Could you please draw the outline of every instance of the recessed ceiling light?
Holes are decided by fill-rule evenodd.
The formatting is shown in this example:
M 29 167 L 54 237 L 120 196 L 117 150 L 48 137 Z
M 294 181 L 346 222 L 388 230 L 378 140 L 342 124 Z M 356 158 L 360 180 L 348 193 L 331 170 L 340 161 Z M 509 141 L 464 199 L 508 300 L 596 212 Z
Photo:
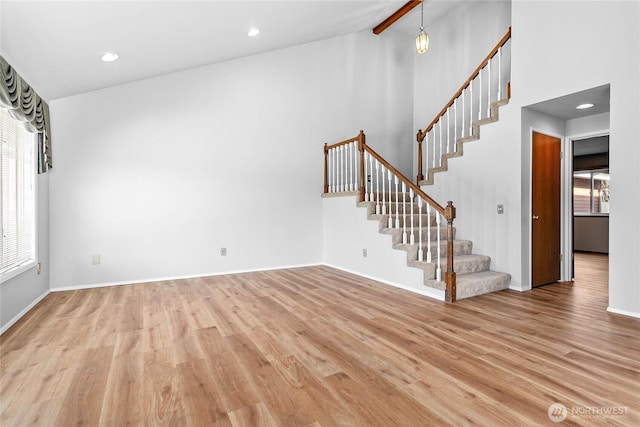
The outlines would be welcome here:
M 583 109 L 588 109 L 594 107 L 594 104 L 590 103 L 585 103 L 577 106 L 576 109 L 582 110 Z
M 104 62 L 112 62 L 118 59 L 118 54 L 111 52 L 106 52 L 99 58 Z
M 260 32 L 261 31 L 257 28 L 253 28 L 248 32 L 248 36 L 253 37 L 257 36 Z

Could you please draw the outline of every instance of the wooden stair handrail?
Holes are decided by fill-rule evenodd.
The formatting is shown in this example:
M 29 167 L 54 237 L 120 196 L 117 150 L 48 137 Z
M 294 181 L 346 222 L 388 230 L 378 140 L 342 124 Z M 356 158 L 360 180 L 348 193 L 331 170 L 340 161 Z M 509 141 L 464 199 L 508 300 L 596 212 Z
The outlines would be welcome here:
M 498 51 L 511 37 L 511 27 L 509 27 L 506 33 L 475 70 L 454 95 L 440 112 L 436 116 L 430 124 L 426 127 L 425 131 L 418 131 L 418 141 L 421 143 L 426 135 L 454 103 L 456 100 L 476 77 Z
M 345 140 L 334 144 L 330 145 L 325 144 L 325 147 L 327 147 L 327 151 L 338 147 L 344 145 L 346 145 L 353 142 L 358 142 L 360 135 L 357 136 L 352 138 L 350 138 Z
M 393 173 L 419 196 L 421 197 L 437 210 L 443 216 L 448 219 L 447 216 L 446 209 L 443 207 L 429 196 L 414 183 L 405 176 L 390 164 L 370 147 L 365 145 L 364 149 L 376 159 L 385 167 Z

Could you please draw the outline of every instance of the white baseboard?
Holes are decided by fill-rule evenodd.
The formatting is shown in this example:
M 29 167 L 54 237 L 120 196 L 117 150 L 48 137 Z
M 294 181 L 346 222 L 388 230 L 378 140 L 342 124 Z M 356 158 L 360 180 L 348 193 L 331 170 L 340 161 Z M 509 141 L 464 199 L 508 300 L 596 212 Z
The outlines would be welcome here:
M 114 286 L 118 286 L 145 283 L 188 279 L 210 277 L 235 274 L 249 273 L 253 272 L 270 271 L 307 267 L 321 265 L 321 263 L 310 263 L 312 264 L 307 264 L 280 266 L 254 269 L 238 270 L 210 273 L 206 273 L 180 276 L 162 277 L 124 281 L 89 284 L 78 285 L 62 287 L 55 287 L 51 288 L 51 292 L 88 289 Z
M 636 318 L 640 318 L 640 313 L 635 312 L 631 312 L 623 310 L 616 309 L 614 308 L 608 307 L 606 311 L 612 313 Z
M 30 304 L 10 320 L 4 325 L 0 329 L 0 335 L 1 335 L 17 322 L 21 318 L 34 307 L 52 291 L 48 290 L 38 297 Z
M 326 263 L 321 264 L 333 268 L 368 279 L 373 280 L 398 288 L 442 301 L 446 300 L 445 299 L 445 292 L 436 289 L 430 290 L 432 288 L 419 289 L 412 287 L 407 286 L 368 275 L 330 264 Z

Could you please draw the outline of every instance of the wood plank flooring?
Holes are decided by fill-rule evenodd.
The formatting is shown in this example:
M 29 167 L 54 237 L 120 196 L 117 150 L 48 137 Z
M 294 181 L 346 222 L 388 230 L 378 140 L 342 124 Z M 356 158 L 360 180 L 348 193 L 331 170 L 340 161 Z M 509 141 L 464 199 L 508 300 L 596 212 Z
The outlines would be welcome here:
M 447 304 L 323 266 L 52 293 L 0 338 L 0 426 L 18 426 L 403 426 L 460 425 L 517 426 L 556 425 L 547 414 L 552 403 L 565 405 L 565 425 L 640 425 L 640 320 L 607 313 L 607 256 L 579 254 L 576 259 L 576 282 L 550 285 L 527 292 L 506 291 Z

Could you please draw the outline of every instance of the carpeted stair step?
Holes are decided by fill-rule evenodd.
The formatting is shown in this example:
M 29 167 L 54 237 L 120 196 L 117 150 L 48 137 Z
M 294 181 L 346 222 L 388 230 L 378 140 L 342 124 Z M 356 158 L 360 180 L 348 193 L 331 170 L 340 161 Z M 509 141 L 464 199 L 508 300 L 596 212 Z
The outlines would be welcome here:
M 456 297 L 458 300 L 498 291 L 508 289 L 511 279 L 511 274 L 489 270 L 466 274 L 456 274 Z M 426 286 L 441 290 L 445 290 L 445 285 L 444 281 L 438 281 L 430 279 L 425 281 Z
M 394 249 L 403 250 L 407 253 L 407 266 L 422 269 L 424 276 L 424 285 L 440 290 L 445 290 L 445 282 L 436 280 L 436 262 L 417 261 L 420 237 L 418 233 L 422 232 L 422 243 L 423 257 L 426 261 L 428 254 L 428 247 L 431 247 L 432 260 L 437 259 L 437 241 L 438 229 L 440 233 L 441 279 L 446 271 L 447 227 L 446 222 L 441 218 L 441 226 L 437 226 L 435 210 L 431 209 L 430 214 L 426 213 L 427 205 L 423 203 L 420 208 L 417 203 L 411 201 L 408 193 L 385 193 L 384 211 L 381 202 L 371 201 L 358 202 L 357 205 L 366 209 L 368 220 L 378 221 L 380 233 L 392 236 L 392 244 Z M 457 294 L 456 298 L 461 299 L 501 290 L 508 288 L 511 278 L 509 274 L 490 271 L 491 258 L 487 256 L 472 254 L 472 241 L 464 240 L 454 240 L 453 244 L 454 258 L 454 270 L 456 274 Z M 403 234 L 406 233 L 406 242 L 411 242 L 411 227 L 413 223 L 414 243 L 403 243 Z M 456 230 L 453 226 L 453 235 L 455 239 Z M 376 214 L 376 207 L 381 212 L 386 212 Z M 396 226 L 396 210 L 397 212 L 398 226 Z M 413 211 L 413 220 L 410 219 Z M 388 226 L 391 218 L 391 227 Z
M 479 272 L 489 270 L 491 260 L 490 257 L 483 255 L 467 254 L 465 255 L 454 256 L 454 271 L 459 275 Z M 412 260 L 408 262 L 409 266 L 422 269 L 425 273 L 425 281 L 436 278 L 436 273 L 437 263 L 432 262 Z M 446 270 L 446 258 L 442 257 L 441 260 L 441 267 L 443 277 Z

